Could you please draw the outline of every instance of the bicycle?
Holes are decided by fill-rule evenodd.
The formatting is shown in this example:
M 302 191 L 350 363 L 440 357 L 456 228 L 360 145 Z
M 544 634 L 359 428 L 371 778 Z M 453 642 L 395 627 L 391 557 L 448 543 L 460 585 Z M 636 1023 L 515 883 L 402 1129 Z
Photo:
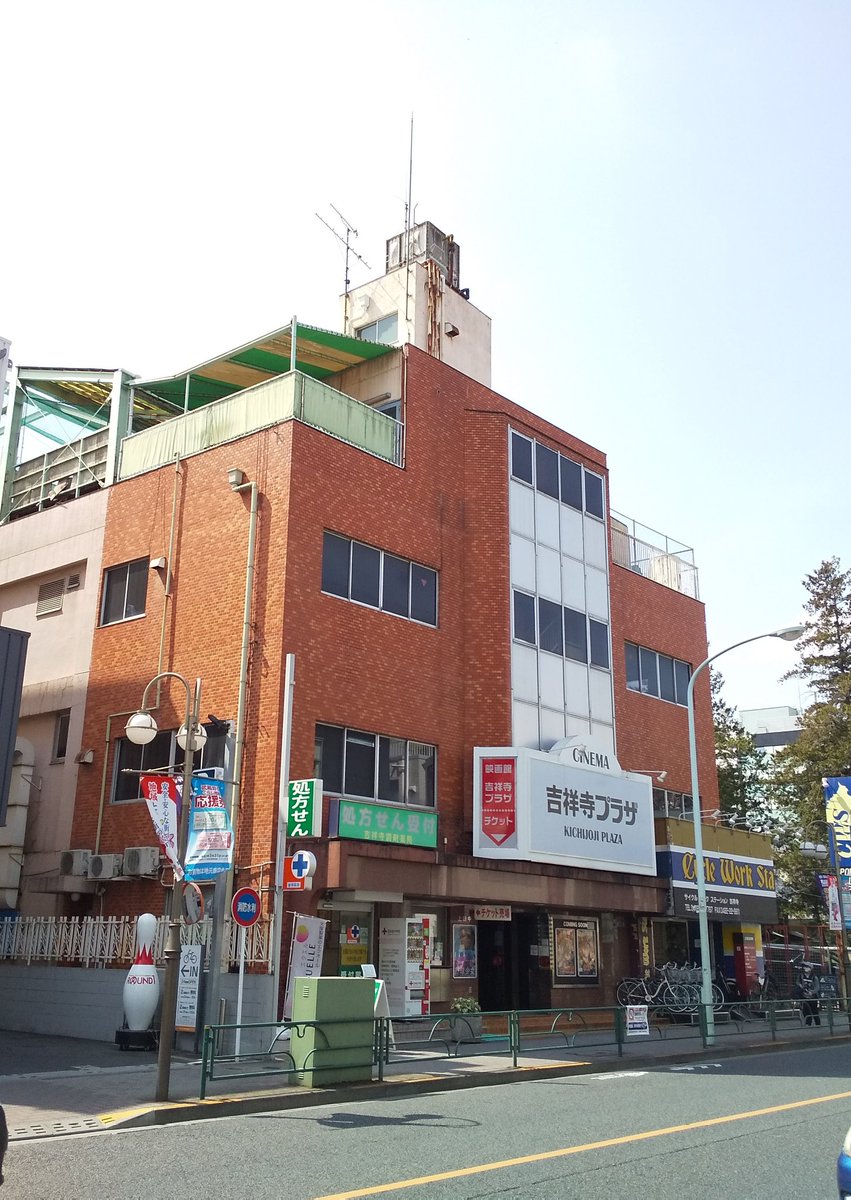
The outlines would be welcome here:
M 669 963 L 662 968 L 654 968 L 654 978 L 650 979 L 643 977 L 628 977 L 620 981 L 616 992 L 618 1003 L 624 1007 L 631 1005 L 643 1005 L 664 1009 L 672 1013 L 683 1013 L 688 1011 L 691 999 L 688 989 L 683 985 L 669 978 L 669 972 L 676 969 L 674 964 Z

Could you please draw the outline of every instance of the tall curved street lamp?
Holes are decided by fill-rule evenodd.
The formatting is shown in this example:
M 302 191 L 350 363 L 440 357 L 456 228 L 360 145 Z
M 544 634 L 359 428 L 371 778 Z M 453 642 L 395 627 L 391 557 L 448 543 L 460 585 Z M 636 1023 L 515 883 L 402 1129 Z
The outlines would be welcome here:
M 177 741 L 184 753 L 182 797 L 177 844 L 177 862 L 185 863 L 194 753 L 203 747 L 208 735 L 199 720 L 201 692 L 201 679 L 196 679 L 194 692 L 186 678 L 176 672 L 166 671 L 155 676 L 145 687 L 140 709 L 129 718 L 125 728 L 126 735 L 132 743 L 143 746 L 152 742 L 158 732 L 157 724 L 148 707 L 148 692 L 160 679 L 171 678 L 180 681 L 186 690 L 185 722 L 177 732 Z M 175 870 L 172 890 L 171 907 L 165 951 L 165 977 L 160 1022 L 156 1099 L 163 1102 L 169 1099 L 171 1060 L 175 1029 L 179 964 L 181 948 L 182 879 Z
M 754 641 L 769 637 L 777 638 L 789 642 L 796 642 L 806 630 L 804 626 L 797 625 L 780 629 L 745 639 L 726 648 L 707 658 L 692 672 L 687 691 L 688 727 L 695 853 L 695 878 L 698 906 L 699 940 L 701 959 L 701 1004 L 705 1017 L 707 1045 L 714 1045 L 715 1030 L 706 889 L 706 881 L 702 834 L 694 707 L 694 685 L 701 672 L 711 663 L 728 652 Z

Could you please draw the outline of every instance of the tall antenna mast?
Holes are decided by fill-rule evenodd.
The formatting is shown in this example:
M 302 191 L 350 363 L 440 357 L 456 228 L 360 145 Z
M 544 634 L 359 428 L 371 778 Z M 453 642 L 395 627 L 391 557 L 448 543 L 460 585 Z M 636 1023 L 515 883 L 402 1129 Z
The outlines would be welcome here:
M 408 191 L 405 212 L 405 242 L 406 268 L 406 322 L 410 321 L 411 234 L 412 222 L 412 187 L 413 153 L 414 115 L 412 111 L 410 123 Z
M 351 245 L 351 237 L 358 238 L 358 232 L 332 203 L 330 206 L 342 222 L 345 229 L 345 237 L 328 223 L 319 213 L 314 214 L 320 221 L 345 248 L 344 301 L 344 333 L 348 325 L 349 305 L 349 288 L 350 284 L 349 271 L 350 254 L 354 256 L 367 270 L 371 269 L 365 260 Z

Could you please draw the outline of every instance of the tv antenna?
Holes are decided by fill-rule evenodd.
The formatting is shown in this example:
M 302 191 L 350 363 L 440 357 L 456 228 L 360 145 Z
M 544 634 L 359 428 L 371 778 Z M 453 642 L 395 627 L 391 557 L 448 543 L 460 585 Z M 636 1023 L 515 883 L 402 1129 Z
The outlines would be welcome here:
M 318 213 L 314 214 L 320 221 L 345 248 L 344 306 L 344 333 L 348 325 L 349 303 L 349 288 L 350 284 L 349 269 L 350 254 L 354 256 L 367 270 L 371 269 L 366 261 L 351 245 L 351 238 L 358 238 L 358 232 L 333 204 L 329 205 L 343 224 L 345 231 L 345 237 Z

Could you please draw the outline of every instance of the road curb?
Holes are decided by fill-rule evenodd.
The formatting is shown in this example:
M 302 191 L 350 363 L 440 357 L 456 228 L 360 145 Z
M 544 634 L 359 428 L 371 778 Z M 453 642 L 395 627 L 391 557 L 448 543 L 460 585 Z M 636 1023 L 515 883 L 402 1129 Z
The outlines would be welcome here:
M 548 1066 L 520 1066 L 456 1075 L 428 1074 L 398 1077 L 358 1084 L 280 1091 L 275 1090 L 139 1107 L 130 1113 L 100 1114 L 100 1119 L 109 1129 L 128 1130 L 163 1126 L 196 1120 L 204 1120 L 274 1111 L 282 1111 L 412 1096 L 527 1081 L 653 1069 L 660 1070 L 683 1063 L 735 1057 L 742 1052 L 773 1054 L 850 1040 L 851 1033 L 801 1041 L 778 1041 L 769 1044 L 752 1042 L 684 1050 L 661 1060 L 658 1055 L 633 1056 L 602 1062 L 562 1062 Z

